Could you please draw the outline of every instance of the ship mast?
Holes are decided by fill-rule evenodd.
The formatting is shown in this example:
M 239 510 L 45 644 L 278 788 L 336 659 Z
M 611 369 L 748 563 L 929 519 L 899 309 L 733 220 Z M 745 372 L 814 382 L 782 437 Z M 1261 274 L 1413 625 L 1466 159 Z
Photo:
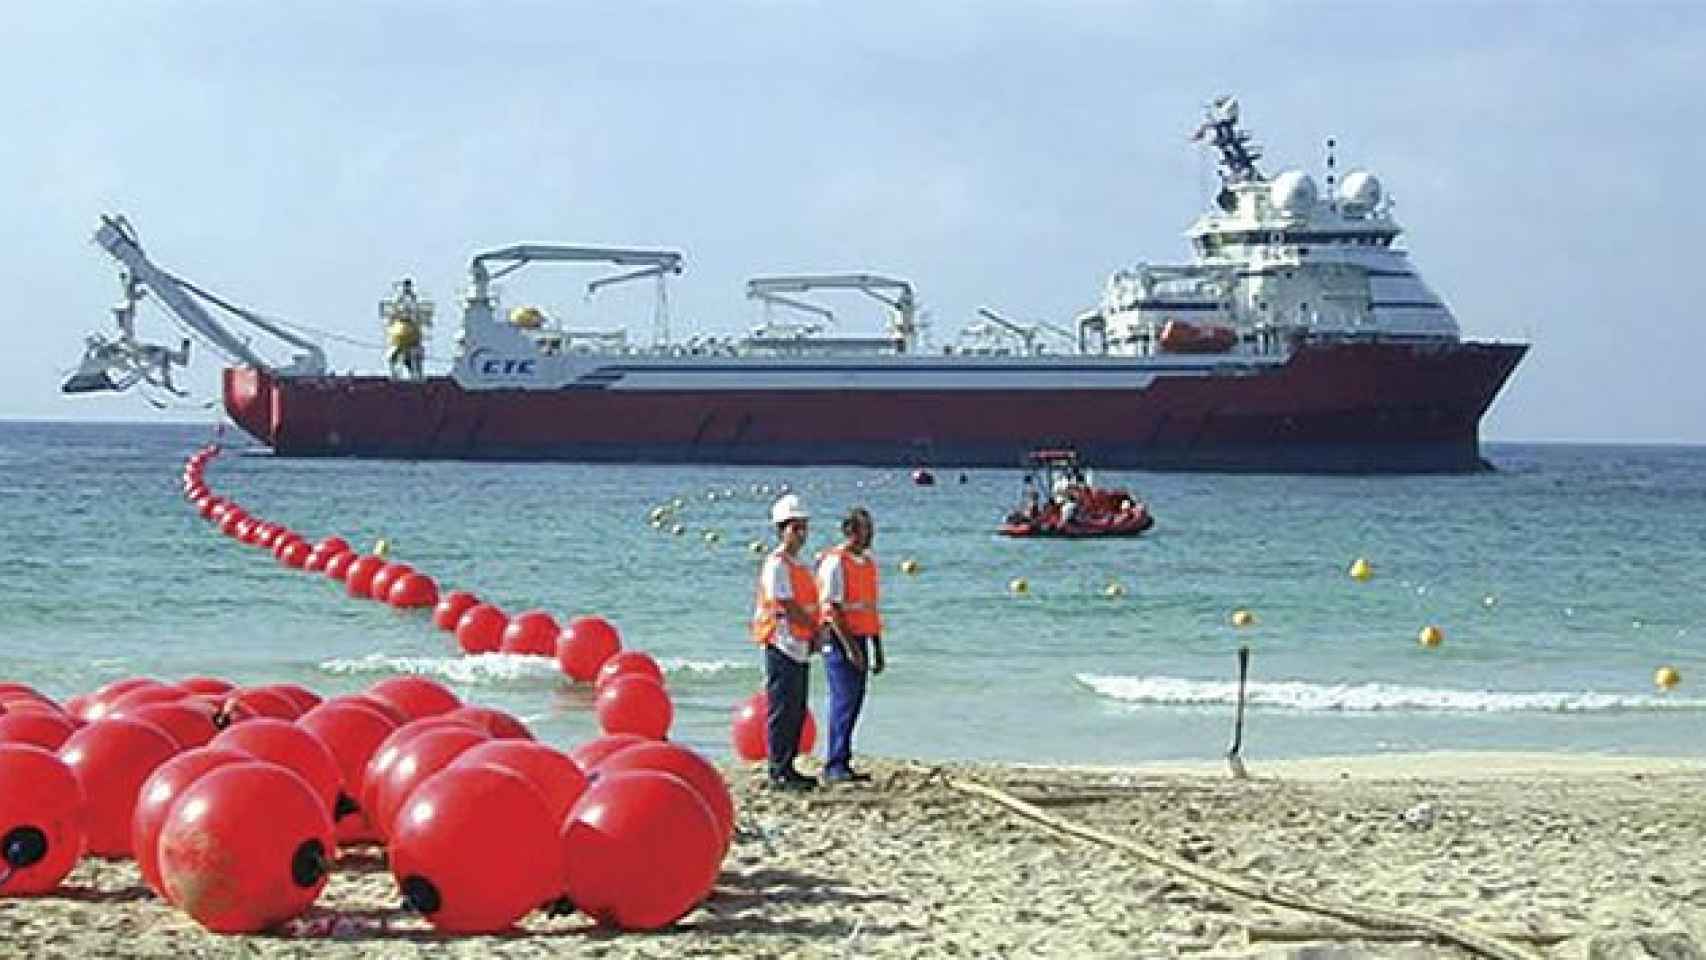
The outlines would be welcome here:
M 1238 127 L 1239 105 L 1235 97 L 1225 95 L 1216 98 L 1207 108 L 1205 118 L 1190 138 L 1197 142 L 1206 141 L 1219 151 L 1218 171 L 1222 182 L 1222 188 L 1216 199 L 1217 204 L 1229 212 L 1235 208 L 1236 199 L 1230 187 L 1243 183 L 1262 182 L 1266 179 L 1257 167 L 1255 162 L 1262 157 L 1260 146 L 1250 143 L 1250 134 Z

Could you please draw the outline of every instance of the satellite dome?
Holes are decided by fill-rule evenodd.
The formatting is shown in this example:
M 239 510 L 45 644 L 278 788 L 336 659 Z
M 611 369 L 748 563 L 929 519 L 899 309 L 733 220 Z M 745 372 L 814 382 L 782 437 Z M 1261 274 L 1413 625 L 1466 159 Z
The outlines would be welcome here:
M 1361 169 L 1347 173 L 1339 188 L 1339 201 L 1347 213 L 1364 213 L 1373 209 L 1379 204 L 1382 196 L 1382 190 L 1379 180 L 1372 174 Z
M 1306 212 L 1317 204 L 1318 194 L 1317 188 L 1312 178 L 1302 170 L 1293 169 L 1282 172 L 1273 179 L 1270 189 L 1270 199 L 1274 206 L 1287 213 L 1298 214 Z

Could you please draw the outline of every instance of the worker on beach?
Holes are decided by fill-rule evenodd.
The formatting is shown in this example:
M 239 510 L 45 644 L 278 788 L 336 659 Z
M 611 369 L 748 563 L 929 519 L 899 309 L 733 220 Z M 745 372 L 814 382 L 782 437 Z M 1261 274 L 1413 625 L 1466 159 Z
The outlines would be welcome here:
M 824 655 L 825 672 L 829 687 L 829 754 L 822 778 L 828 782 L 867 782 L 870 776 L 851 767 L 853 733 L 865 698 L 868 674 L 881 674 L 885 667 L 878 602 L 878 568 L 870 549 L 874 536 L 874 521 L 865 507 L 853 507 L 840 524 L 845 539 L 825 553 L 819 565 L 817 583 L 827 637 Z
M 817 779 L 799 773 L 794 766 L 806 714 L 810 656 L 818 649 L 820 624 L 817 586 L 809 568 L 798 559 L 807 537 L 809 515 L 799 495 L 787 494 L 774 501 L 770 517 L 777 530 L 779 546 L 768 555 L 760 571 L 751 638 L 763 647 L 768 705 L 767 724 L 768 772 L 770 787 L 782 790 L 808 790 L 817 787 Z

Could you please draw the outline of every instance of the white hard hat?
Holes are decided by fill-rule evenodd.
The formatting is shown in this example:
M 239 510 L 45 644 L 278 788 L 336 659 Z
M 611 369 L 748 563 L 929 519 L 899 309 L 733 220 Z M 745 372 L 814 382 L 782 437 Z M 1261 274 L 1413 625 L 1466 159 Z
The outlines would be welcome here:
M 778 524 L 792 520 L 802 520 L 809 519 L 809 514 L 806 509 L 803 501 L 797 494 L 787 494 L 776 500 L 771 509 L 771 522 Z

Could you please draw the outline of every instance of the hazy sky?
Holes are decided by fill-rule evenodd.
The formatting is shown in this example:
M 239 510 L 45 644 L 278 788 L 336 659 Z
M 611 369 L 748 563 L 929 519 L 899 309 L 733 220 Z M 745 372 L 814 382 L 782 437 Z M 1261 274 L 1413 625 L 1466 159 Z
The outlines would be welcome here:
M 1062 322 L 1096 301 L 1107 273 L 1137 260 L 1184 260 L 1183 231 L 1208 200 L 1212 162 L 1185 140 L 1209 97 L 1234 92 L 1267 155 L 1265 167 L 1320 166 L 1324 137 L 1339 138 L 1342 166 L 1372 168 L 1394 196 L 1416 264 L 1474 337 L 1529 338 L 1535 347 L 1483 424 L 1488 438 L 1706 442 L 1699 304 L 1706 287 L 1696 231 L 1706 225 L 1706 8 L 1698 4 L 858 3 L 147 2 L 9 3 L 0 22 L 0 80 L 7 106 L 0 142 L 0 252 L 11 374 L 0 381 L 0 417 L 131 419 L 162 417 L 139 397 L 61 397 L 57 387 L 90 330 L 109 327 L 117 271 L 89 239 L 102 211 L 126 212 L 159 263 L 248 307 L 377 343 L 376 300 L 404 273 L 440 302 L 442 356 L 471 253 L 520 241 L 668 246 L 685 252 L 688 272 L 672 287 L 676 330 L 735 332 L 759 319 L 741 292 L 745 277 L 767 272 L 871 270 L 913 279 L 940 335 L 969 322 L 979 304 Z M 649 302 L 638 288 L 586 305 L 577 290 L 597 273 L 539 266 L 506 285 L 509 302 L 538 302 L 579 322 L 649 331 Z M 214 397 L 218 360 L 203 352 L 188 380 L 203 401 Z M 378 369 L 376 352 L 332 343 L 336 368 Z M 875 329 L 875 314 L 840 300 L 851 333 Z M 143 328 L 174 342 L 177 330 L 154 312 Z

